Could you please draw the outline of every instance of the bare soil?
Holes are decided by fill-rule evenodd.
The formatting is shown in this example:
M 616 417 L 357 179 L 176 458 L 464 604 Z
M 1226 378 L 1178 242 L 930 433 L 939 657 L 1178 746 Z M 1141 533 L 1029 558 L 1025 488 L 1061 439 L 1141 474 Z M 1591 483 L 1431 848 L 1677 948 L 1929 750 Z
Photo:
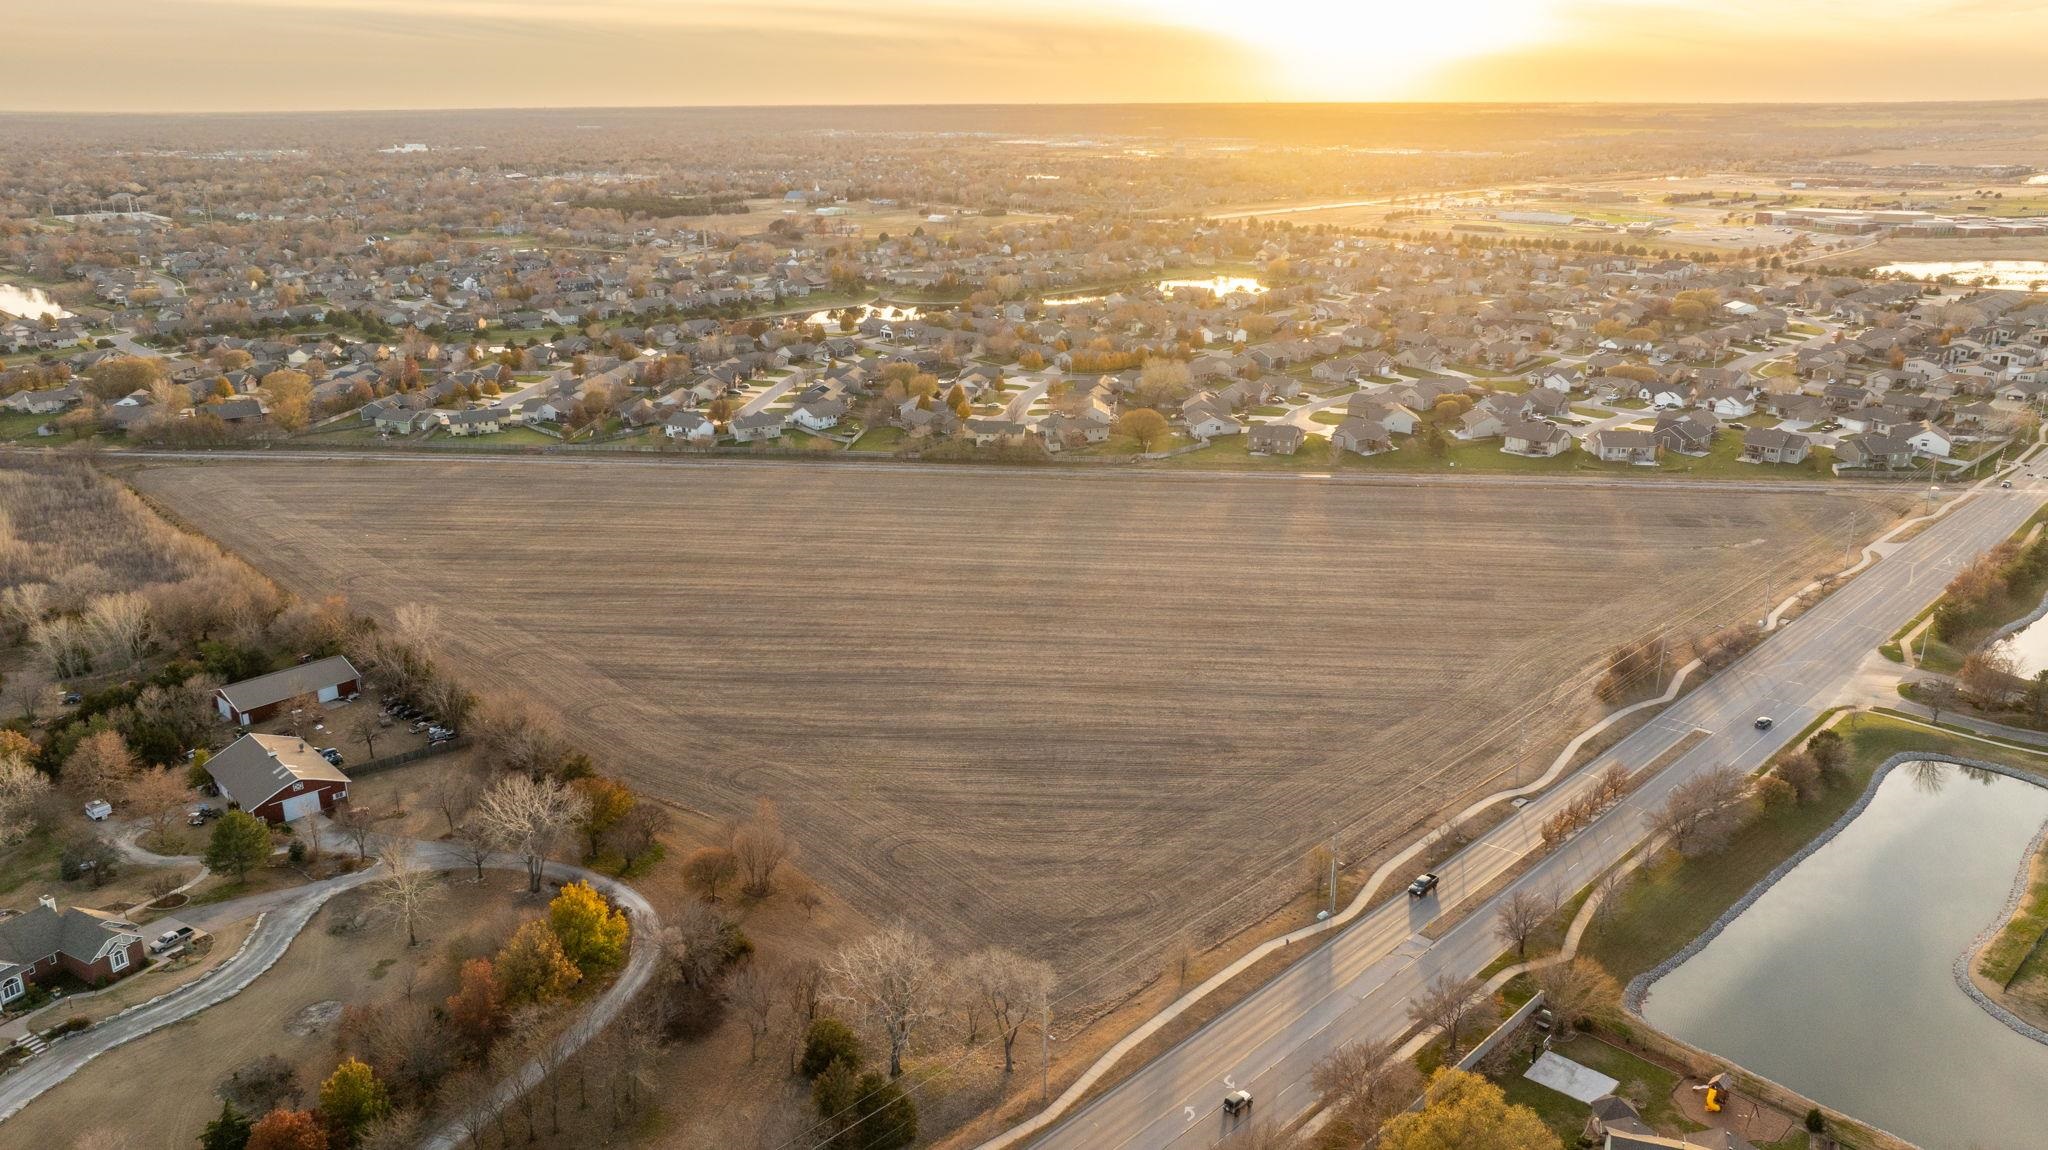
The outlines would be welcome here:
M 450 655 L 477 690 L 524 689 L 560 707 L 596 751 L 641 787 L 717 818 L 743 814 L 759 794 L 777 798 L 804 849 L 804 867 L 874 919 L 903 914 L 951 946 L 995 940 L 1056 962 L 1071 1000 L 1110 999 L 1160 970 L 1160 946 L 1186 924 L 1204 946 L 1284 903 L 1305 850 L 1339 829 L 1348 858 L 1409 838 L 1472 796 L 1541 769 L 1566 734 L 1595 716 L 1586 689 L 1601 653 L 1675 620 L 1690 634 L 1760 612 L 1767 599 L 1837 563 L 1857 520 L 1876 530 L 1901 508 L 1867 491 L 1657 490 L 1551 485 L 1397 487 L 1216 476 L 1084 476 L 923 468 L 629 467 L 541 460 L 525 463 L 235 462 L 147 467 L 132 482 L 300 594 L 346 593 L 362 609 L 433 601 L 448 623 Z

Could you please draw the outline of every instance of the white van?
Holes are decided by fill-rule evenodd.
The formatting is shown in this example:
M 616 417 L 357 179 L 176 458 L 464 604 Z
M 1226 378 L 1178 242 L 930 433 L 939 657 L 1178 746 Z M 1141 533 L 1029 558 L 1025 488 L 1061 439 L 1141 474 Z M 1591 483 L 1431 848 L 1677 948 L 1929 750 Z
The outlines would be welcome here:
M 104 821 L 112 814 L 113 808 L 110 803 L 102 799 L 95 799 L 85 804 L 84 812 L 88 818 L 94 821 Z

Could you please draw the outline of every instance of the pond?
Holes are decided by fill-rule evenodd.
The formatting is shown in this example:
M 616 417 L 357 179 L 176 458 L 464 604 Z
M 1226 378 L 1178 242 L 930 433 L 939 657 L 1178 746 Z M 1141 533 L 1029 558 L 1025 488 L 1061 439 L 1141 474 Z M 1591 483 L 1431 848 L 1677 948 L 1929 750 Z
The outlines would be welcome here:
M 1236 292 L 1251 294 L 1264 294 L 1268 289 L 1255 277 L 1219 275 L 1206 278 L 1160 280 L 1158 285 L 1162 293 L 1170 297 L 1181 291 L 1190 289 L 1207 291 L 1219 297 Z
M 2048 670 L 2048 619 L 2039 619 L 2012 633 L 1997 643 L 1997 648 L 2013 658 L 2015 672 L 2022 677 L 2030 679 L 2043 670 Z
M 916 319 L 921 313 L 919 308 L 888 305 L 865 304 L 851 309 L 833 309 L 815 312 L 808 316 L 804 322 L 825 327 L 829 334 L 838 331 L 839 317 L 843 312 L 850 310 L 857 315 L 856 323 L 874 319 L 892 323 Z
M 2048 1049 L 2003 1026 L 1958 989 L 1952 963 L 2001 912 L 2030 842 L 2048 816 L 2048 790 L 2013 779 L 1939 763 L 1901 765 L 1884 780 L 1868 807 L 1842 833 L 1792 870 L 1698 954 L 1653 986 L 1642 1012 L 1651 1023 L 1699 1047 L 1930 1149 L 2028 1150 L 2042 1145 L 2048 1117 Z
M 2048 288 L 2048 260 L 1962 260 L 1957 261 L 1902 262 L 1882 265 L 1873 270 L 1879 274 L 1895 274 L 1918 280 L 1932 280 L 1942 276 L 1949 276 L 1962 283 L 1975 283 L 1982 279 L 1999 288 L 2029 290 L 2036 283 Z
M 53 299 L 39 288 L 23 288 L 10 284 L 0 283 L 0 314 L 25 319 L 38 319 L 46 315 L 61 319 L 72 315 Z

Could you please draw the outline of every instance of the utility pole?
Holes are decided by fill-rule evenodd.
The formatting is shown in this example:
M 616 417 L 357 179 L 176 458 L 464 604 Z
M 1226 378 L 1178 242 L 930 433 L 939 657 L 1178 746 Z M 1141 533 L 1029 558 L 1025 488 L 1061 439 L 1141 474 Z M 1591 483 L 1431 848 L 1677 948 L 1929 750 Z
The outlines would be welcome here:
M 1041 1100 L 1042 1105 L 1049 1105 L 1049 1001 L 1042 1004 L 1041 1026 L 1042 1048 L 1041 1067 L 1042 1071 Z
M 1329 853 L 1329 915 L 1334 918 L 1336 912 L 1337 900 L 1338 842 L 1336 833 L 1333 829 L 1330 840 Z

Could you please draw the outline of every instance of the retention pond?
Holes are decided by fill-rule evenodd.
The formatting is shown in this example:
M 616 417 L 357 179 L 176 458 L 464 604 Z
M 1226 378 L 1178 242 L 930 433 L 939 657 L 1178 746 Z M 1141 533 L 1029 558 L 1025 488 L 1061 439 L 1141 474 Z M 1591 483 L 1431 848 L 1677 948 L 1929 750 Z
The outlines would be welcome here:
M 2031 1150 L 2048 1144 L 2048 1050 L 1997 1021 L 1957 986 L 1954 962 L 2003 911 L 2028 847 L 2048 817 L 2048 790 L 2016 779 L 1944 763 L 1905 763 L 1882 780 L 1867 807 L 1834 838 L 1792 869 L 1694 956 L 1653 984 L 1641 1012 L 1651 1023 L 1698 1047 L 1932 1150 Z

